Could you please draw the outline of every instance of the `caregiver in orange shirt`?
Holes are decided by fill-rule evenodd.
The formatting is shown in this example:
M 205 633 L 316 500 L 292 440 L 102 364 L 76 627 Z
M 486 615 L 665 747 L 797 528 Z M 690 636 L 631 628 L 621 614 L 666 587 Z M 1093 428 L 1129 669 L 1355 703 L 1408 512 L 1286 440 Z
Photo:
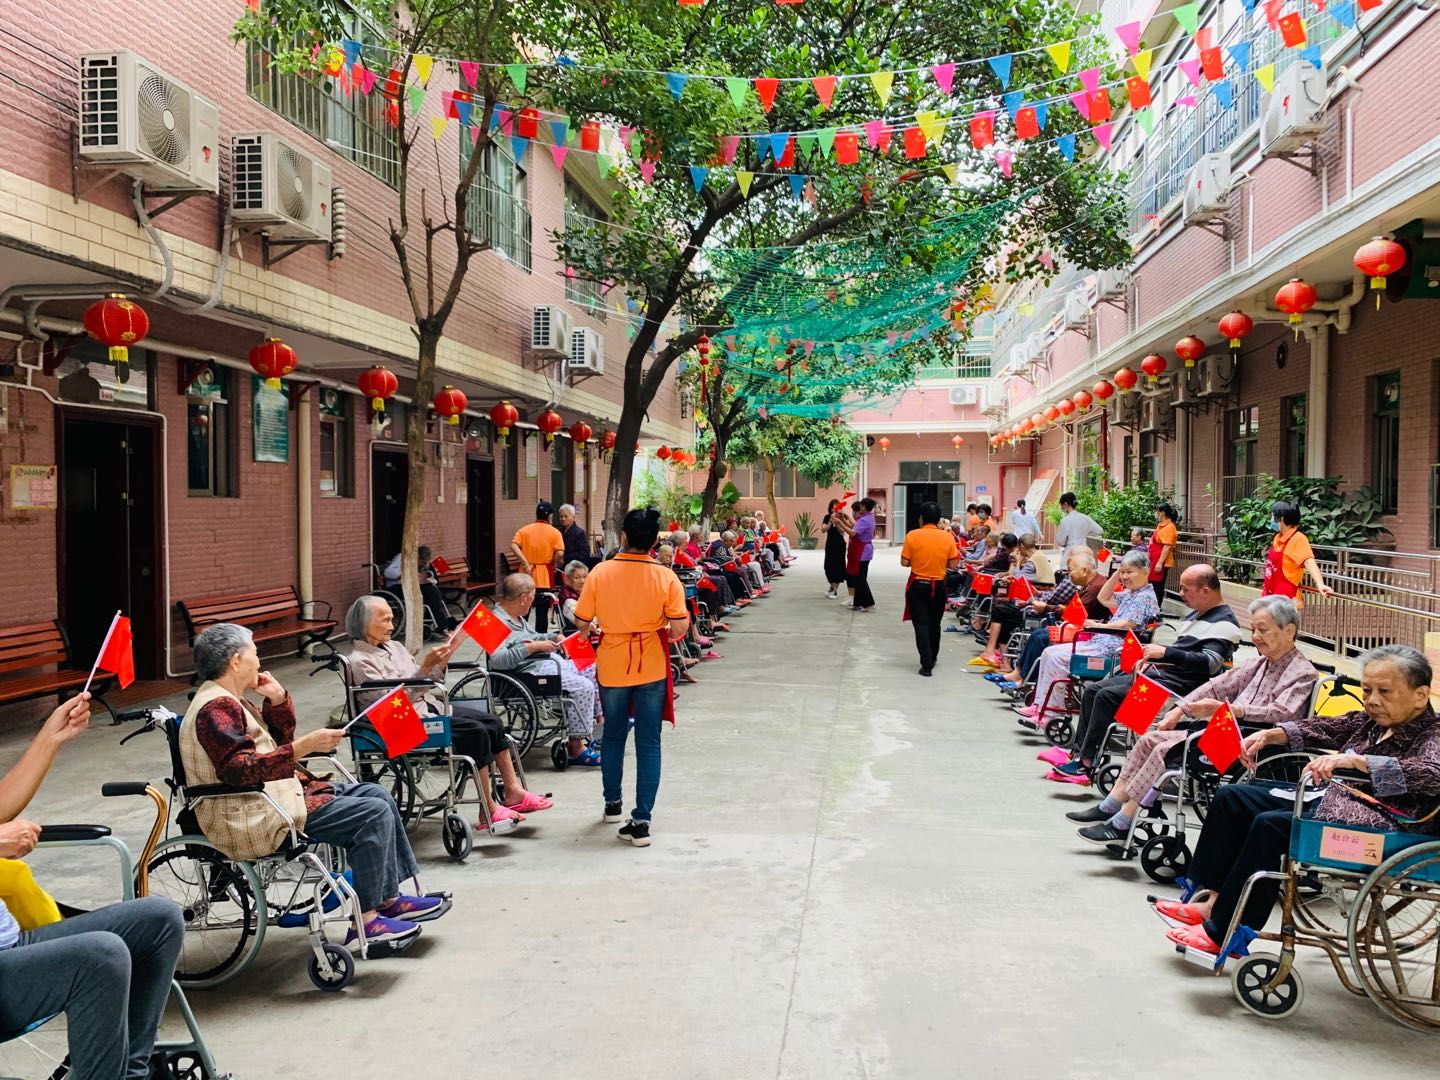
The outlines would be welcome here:
M 1163 610 L 1169 573 L 1175 562 L 1175 547 L 1178 541 L 1177 513 L 1172 505 L 1163 501 L 1154 508 L 1157 524 L 1149 542 L 1148 551 L 1150 562 L 1149 580 L 1155 592 L 1157 601 Z
M 636 792 L 634 809 L 617 837 L 641 848 L 650 844 L 650 823 L 661 774 L 661 723 L 666 719 L 674 722 L 668 641 L 684 636 L 689 624 L 683 588 L 677 575 L 648 555 L 659 533 L 659 511 L 631 509 L 623 520 L 618 554 L 590 570 L 574 610 L 576 629 L 585 634 L 597 623 L 602 635 L 597 654 L 597 675 L 604 718 L 601 763 L 605 822 L 621 821 L 623 811 L 623 760 L 632 715 L 636 744 Z
M 1325 596 L 1333 596 L 1334 590 L 1325 583 L 1308 538 L 1299 530 L 1300 512 L 1297 504 L 1286 501 L 1278 501 L 1273 504 L 1271 529 L 1276 533 L 1266 559 L 1261 595 L 1278 595 L 1290 598 L 1301 605 L 1300 587 L 1304 574 L 1308 571 L 1318 591 Z
M 512 540 L 512 553 L 518 565 L 519 572 L 529 574 L 534 581 L 537 594 L 534 607 L 536 631 L 543 634 L 548 630 L 548 615 L 556 585 L 554 564 L 564 556 L 564 539 L 562 534 L 550 521 L 552 507 L 550 503 L 542 500 L 536 506 L 536 520 L 518 530 Z

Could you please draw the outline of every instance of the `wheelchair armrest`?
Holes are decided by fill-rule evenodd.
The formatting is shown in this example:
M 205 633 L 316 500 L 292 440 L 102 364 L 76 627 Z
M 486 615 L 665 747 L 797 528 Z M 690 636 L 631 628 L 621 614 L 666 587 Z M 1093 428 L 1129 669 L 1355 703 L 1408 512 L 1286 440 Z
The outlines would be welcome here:
M 98 840 L 111 835 L 111 828 L 100 825 L 78 824 L 43 825 L 37 843 L 54 843 Z
M 1082 626 L 1079 632 L 1095 635 L 1118 637 L 1123 637 L 1131 632 L 1131 628 L 1126 628 L 1110 627 L 1104 624 L 1094 626 Z
M 389 680 L 369 680 L 354 685 L 351 689 L 358 690 L 409 688 L 430 688 L 440 685 L 438 680 L 432 679 L 393 679 Z
M 259 782 L 252 784 L 239 786 L 222 784 L 187 786 L 184 791 L 189 798 L 197 798 L 255 793 L 264 791 L 264 784 Z
M 110 782 L 102 785 L 101 791 L 102 797 L 118 797 L 144 795 L 150 786 L 147 782 Z
M 479 660 L 472 660 L 460 661 L 452 660 L 448 662 L 447 667 L 454 670 L 476 670 L 484 667 Z
M 335 769 L 346 782 L 354 783 L 356 778 L 339 760 L 332 755 L 320 752 L 316 752 L 305 756 L 299 762 L 303 766 L 313 761 L 323 761 Z M 330 773 L 323 776 L 318 775 L 312 772 L 311 775 L 317 780 L 324 782 L 330 782 Z

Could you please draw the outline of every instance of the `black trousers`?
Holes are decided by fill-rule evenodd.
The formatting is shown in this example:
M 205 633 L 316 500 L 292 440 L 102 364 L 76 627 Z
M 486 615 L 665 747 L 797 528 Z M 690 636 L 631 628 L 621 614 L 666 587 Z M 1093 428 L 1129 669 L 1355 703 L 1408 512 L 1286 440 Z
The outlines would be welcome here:
M 1189 878 L 1198 885 L 1217 891 L 1215 907 L 1203 927 L 1213 940 L 1222 945 L 1246 881 L 1255 871 L 1278 871 L 1288 850 L 1294 808 L 1270 794 L 1271 784 L 1227 784 L 1219 787 L 1212 801 L 1191 862 Z M 1278 896 L 1282 882 L 1267 879 L 1254 885 L 1242 914 L 1241 923 L 1257 931 L 1263 927 Z
M 874 598 L 868 582 L 869 560 L 862 560 L 859 564 L 858 573 L 847 578 L 847 583 L 855 589 L 853 606 L 857 608 L 870 607 L 874 606 Z
M 933 669 L 938 658 L 938 651 L 941 638 L 941 624 L 946 602 L 943 580 L 917 579 L 906 589 L 906 598 L 921 668 L 927 670 Z
M 1164 569 L 1162 577 L 1157 581 L 1151 583 L 1156 596 L 1157 602 L 1163 610 L 1163 606 L 1166 598 L 1166 592 L 1171 568 L 1168 567 Z
M 1134 682 L 1134 676 L 1121 674 L 1110 677 L 1087 686 L 1082 694 L 1079 730 L 1077 738 L 1078 753 L 1082 759 L 1092 761 L 1098 752 L 1105 732 L 1113 721 L 1115 714 Z
M 557 594 L 544 590 L 537 590 L 533 607 L 534 625 L 536 632 L 544 634 L 548 632 L 550 611 L 552 606 L 556 606 Z
M 503 723 L 500 718 L 489 712 L 477 702 L 455 701 L 451 703 L 451 726 L 452 746 L 456 752 L 473 760 L 478 768 L 488 765 L 499 755 L 508 751 L 508 742 Z
M 1000 624 L 1000 633 L 997 642 L 998 647 L 1003 650 L 1010 636 L 1021 627 L 1024 621 L 1023 610 L 1016 604 L 1006 601 L 992 605 L 991 616 L 991 622 Z
M 423 582 L 419 585 L 422 602 L 432 619 L 437 630 L 443 632 L 453 628 L 453 620 L 446 606 L 442 592 L 436 584 L 428 582 Z

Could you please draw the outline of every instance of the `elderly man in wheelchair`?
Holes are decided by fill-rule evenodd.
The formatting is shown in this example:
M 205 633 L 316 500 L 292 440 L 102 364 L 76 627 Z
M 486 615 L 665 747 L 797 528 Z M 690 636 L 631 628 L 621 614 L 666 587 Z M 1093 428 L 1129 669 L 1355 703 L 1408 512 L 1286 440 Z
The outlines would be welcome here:
M 283 847 L 293 831 L 344 851 L 350 867 L 366 943 L 407 940 L 420 934 L 420 923 L 442 916 L 451 905 L 443 897 L 402 894 L 400 884 L 417 876 L 418 868 L 399 813 L 389 791 L 372 783 L 326 783 L 306 770 L 301 763 L 307 756 L 328 754 L 345 736 L 342 730 L 322 728 L 297 737 L 295 709 L 287 691 L 267 672 L 261 670 L 251 632 L 234 624 L 215 624 L 197 636 L 194 653 L 199 685 L 179 732 L 179 747 L 190 794 L 218 785 L 251 788 L 251 792 L 195 800 L 194 814 L 207 839 L 233 861 L 267 857 Z M 265 699 L 258 710 L 244 696 L 254 690 Z M 352 925 L 346 945 L 360 937 Z
M 532 674 L 559 674 L 565 721 L 568 727 L 567 766 L 600 767 L 600 749 L 593 742 L 593 727 L 601 714 L 594 665 L 581 671 L 565 653 L 556 639 L 531 629 L 525 622 L 536 596 L 536 585 L 528 574 L 517 573 L 506 576 L 497 591 L 496 615 L 510 632 L 508 637 L 490 657 L 489 666 L 492 670 Z
M 19 904 L 24 894 L 39 889 L 19 863 L 8 877 L 25 879 L 9 894 L 19 916 L 0 900 L 0 1041 L 22 1032 L 38 1022 L 62 1012 L 66 1014 L 72 1075 L 89 1080 L 144 1080 L 151 1076 L 151 1055 L 181 948 L 183 923 L 179 907 L 160 897 L 130 900 L 56 921 L 52 904 L 47 920 L 36 918 Z M 18 860 L 29 854 L 42 837 L 41 827 L 20 817 L 44 779 L 59 750 L 88 726 L 89 694 L 82 693 L 62 703 L 46 721 L 26 752 L 0 782 L 0 858 Z
M 1430 703 L 1432 668 L 1418 649 L 1392 644 L 1373 649 L 1361 657 L 1364 711 L 1284 722 L 1246 737 L 1241 760 L 1252 770 L 1262 749 L 1281 746 L 1292 752 L 1337 748 L 1306 763 L 1303 776 L 1308 785 L 1328 784 L 1321 797 L 1296 810 L 1296 794 L 1272 782 L 1228 784 L 1219 788 L 1210 806 L 1190 870 L 1193 897 L 1186 902 L 1154 899 L 1156 912 L 1172 926 L 1166 936 L 1184 952 L 1218 957 L 1225 942 L 1229 953 L 1238 955 L 1244 944 L 1233 936 L 1241 926 L 1257 930 L 1265 924 L 1286 876 L 1278 872 L 1287 856 L 1297 858 L 1291 831 L 1309 819 L 1357 830 L 1402 830 L 1414 834 L 1440 832 L 1434 809 L 1440 794 L 1440 721 Z M 1286 892 L 1286 923 L 1294 945 L 1293 882 Z

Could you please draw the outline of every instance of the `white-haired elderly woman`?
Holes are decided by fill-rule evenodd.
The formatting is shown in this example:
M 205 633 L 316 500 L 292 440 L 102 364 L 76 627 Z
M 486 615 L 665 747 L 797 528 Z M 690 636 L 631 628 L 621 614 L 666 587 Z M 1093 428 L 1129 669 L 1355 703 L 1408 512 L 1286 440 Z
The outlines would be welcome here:
M 765 575 L 757 555 L 748 561 L 744 561 L 745 554 L 740 537 L 736 532 L 728 530 L 722 534 L 728 558 L 733 561 L 739 572 L 746 580 L 753 595 L 764 596 L 770 592 L 770 587 L 765 585 Z
M 776 528 L 777 540 L 773 542 L 777 545 L 782 563 L 787 564 L 795 559 L 788 538 Z M 754 514 L 754 525 L 763 543 L 771 528 L 766 521 L 762 510 L 756 510 Z
M 1296 605 L 1287 597 L 1272 595 L 1258 598 L 1249 607 L 1251 638 L 1259 655 L 1217 675 L 1187 695 L 1135 744 L 1110 795 L 1096 806 L 1066 814 L 1071 821 L 1090 824 L 1079 831 L 1082 838 L 1103 845 L 1122 839 L 1139 810 L 1150 807 L 1159 795 L 1153 785 L 1167 768 L 1166 755 L 1192 732 L 1180 728 L 1186 720 L 1205 721 L 1226 701 L 1237 719 L 1252 725 L 1274 726 L 1303 718 L 1319 673 L 1295 645 L 1302 617 Z
M 1159 610 L 1154 591 L 1147 587 L 1149 567 L 1147 557 L 1137 552 L 1129 552 L 1121 559 L 1120 566 L 1100 590 L 1097 601 L 1113 613 L 1104 621 L 1088 620 L 1082 629 L 1141 630 L 1158 618 Z M 1113 657 L 1118 655 L 1123 645 L 1123 636 L 1117 633 L 1103 633 L 1071 643 L 1051 645 L 1042 652 L 1038 667 L 1034 704 L 1019 711 L 1022 718 L 1037 726 L 1043 725 L 1049 717 L 1042 715 L 1042 710 L 1058 715 L 1063 704 L 1050 690 L 1059 679 L 1067 678 L 1072 654 Z M 1125 591 L 1117 591 L 1122 584 Z
M 341 729 L 322 728 L 297 736 L 294 705 L 288 693 L 270 673 L 261 669 L 251 631 L 235 624 L 212 625 L 197 636 L 193 652 L 199 686 L 180 727 L 179 743 L 188 785 L 264 785 L 264 794 L 243 794 L 199 801 L 194 810 L 205 836 L 231 859 L 246 860 L 267 856 L 280 849 L 292 826 L 311 839 L 337 846 L 346 853 L 369 942 L 409 938 L 421 932 L 418 923 L 442 916 L 450 905 L 439 898 L 400 893 L 401 883 L 415 878 L 418 871 L 402 819 L 389 792 L 375 783 L 329 783 L 318 780 L 300 764 L 307 756 L 331 752 L 345 735 Z M 255 691 L 264 703 L 258 710 L 245 696 Z M 357 937 L 352 927 L 346 944 Z
M 446 701 L 437 693 L 419 687 L 405 690 L 420 715 L 449 715 L 454 751 L 473 760 L 480 773 L 477 786 L 486 802 L 492 833 L 509 832 L 524 820 L 525 814 L 550 808 L 551 800 L 527 791 L 518 777 L 502 721 L 475 701 L 460 700 Z M 394 619 L 389 605 L 381 598 L 368 594 L 357 599 L 346 614 L 346 630 L 353 642 L 349 659 L 353 676 L 360 681 L 431 679 L 444 683 L 448 660 L 458 648 L 460 638 L 434 646 L 418 662 L 401 643 L 393 640 Z M 495 802 L 491 784 L 484 779 L 492 765 L 500 772 L 504 789 L 504 803 Z M 363 709 L 389 690 L 357 691 L 356 704 Z
M 594 726 L 601 713 L 595 667 L 591 665 L 582 672 L 566 654 L 557 640 L 531 629 L 525 621 L 535 600 L 536 586 L 528 574 L 516 573 L 505 576 L 497 591 L 495 613 L 510 632 L 509 636 L 491 656 L 489 662 L 490 669 L 542 673 L 559 672 L 564 699 L 564 710 L 570 734 L 567 746 L 570 766 L 600 767 L 600 751 L 591 743 Z
M 568 632 L 574 629 L 573 612 L 581 591 L 589 573 L 590 565 L 583 561 L 576 560 L 566 563 L 562 570 L 560 591 L 561 609 L 561 627 Z

